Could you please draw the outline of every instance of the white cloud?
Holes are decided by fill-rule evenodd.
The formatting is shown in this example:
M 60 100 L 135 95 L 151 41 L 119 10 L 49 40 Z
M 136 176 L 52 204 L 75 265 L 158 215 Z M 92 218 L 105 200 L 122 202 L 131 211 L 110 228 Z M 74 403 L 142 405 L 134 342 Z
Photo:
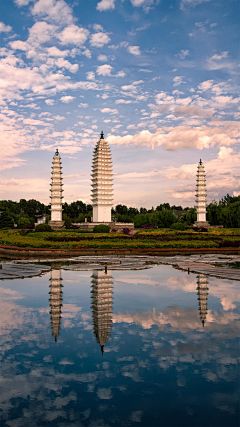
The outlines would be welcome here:
M 54 21 L 58 24 L 68 24 L 72 23 L 73 19 L 72 14 L 72 10 L 67 3 L 63 0 L 38 0 L 34 5 L 31 11 L 32 14 L 41 18 L 46 19 L 53 21 Z
M 179 59 L 185 59 L 188 55 L 189 57 L 189 50 L 181 50 L 181 52 L 175 55 L 178 56 L 181 58 Z
M 6 25 L 2 22 L 0 22 L 0 33 L 3 32 L 10 32 L 12 29 L 12 27 L 8 25 Z
M 216 125 L 211 127 L 203 126 L 196 127 L 182 126 L 158 128 L 156 132 L 152 133 L 147 130 L 144 130 L 134 135 L 127 135 L 123 137 L 119 136 L 111 135 L 107 138 L 110 144 L 123 145 L 127 145 L 132 144 L 138 146 L 146 146 L 152 148 L 162 146 L 168 151 L 176 151 L 180 149 L 193 149 L 193 148 L 201 150 L 204 148 L 208 149 L 216 145 L 227 146 L 238 143 L 240 138 L 239 136 L 240 126 L 239 122 L 216 122 Z
M 60 115 L 55 115 L 57 116 L 53 116 L 53 120 L 54 119 L 58 121 L 66 120 L 66 118 L 65 117 Z
M 43 43 L 50 41 L 50 39 L 54 36 L 56 29 L 56 27 L 45 22 L 36 22 L 29 30 L 29 35 L 28 42 L 33 46 L 38 46 Z
M 228 55 L 228 51 L 226 51 L 222 52 L 219 56 L 218 54 L 214 54 L 211 58 L 211 59 L 216 60 L 220 60 L 227 57 Z
M 86 41 L 88 37 L 89 33 L 89 31 L 81 27 L 79 27 L 75 25 L 68 25 L 58 36 L 58 38 L 62 44 L 66 45 L 67 44 L 74 44 L 78 46 L 79 46 L 83 45 Z
M 119 71 L 116 75 L 116 77 L 125 77 L 126 75 L 127 74 L 123 71 Z
M 198 85 L 198 88 L 203 91 L 206 91 L 212 88 L 213 82 L 213 80 L 207 80 L 209 81 L 205 81 Z
M 52 46 L 47 49 L 48 53 L 49 56 L 58 57 L 64 57 L 69 55 L 69 50 L 61 50 L 56 47 L 56 46 Z
M 210 0 L 181 0 L 180 7 L 180 9 L 184 10 L 187 7 L 194 7 L 202 3 L 212 1 Z
M 128 46 L 127 50 L 129 50 L 127 51 L 133 55 L 137 56 L 141 54 L 139 46 Z
M 97 59 L 100 61 L 105 62 L 103 61 L 107 61 L 107 56 L 102 54 L 101 54 L 99 55 L 98 55 Z
M 118 99 L 120 100 L 116 100 L 115 103 L 116 104 L 130 104 L 134 101 L 130 100 Z
M 143 7 L 143 9 L 146 13 L 147 12 L 151 9 L 151 6 L 153 6 L 155 2 L 155 0 L 131 0 L 132 5 L 135 7 Z M 156 0 L 156 4 L 160 3 L 159 2 L 159 0 Z
M 186 82 L 183 81 L 183 78 L 185 77 L 181 76 L 175 76 L 173 79 L 174 84 L 172 85 L 174 86 L 178 86 Z
M 52 99 L 46 99 L 45 102 L 46 104 L 51 106 L 55 104 L 55 101 Z
M 99 33 L 92 34 L 91 39 L 90 37 L 90 42 L 91 46 L 96 47 L 102 47 L 106 44 L 110 42 L 110 38 L 106 33 L 102 32 L 97 32 Z
M 218 154 L 218 159 L 223 160 L 224 160 L 230 156 L 233 151 L 234 150 L 230 147 L 221 146 Z
M 87 80 L 95 80 L 95 73 L 92 71 L 90 71 L 86 73 L 86 76 Z
M 104 114 L 111 114 L 115 115 L 118 114 L 118 110 L 116 109 L 104 108 L 99 110 Z
M 80 103 L 78 106 L 78 107 L 83 108 L 87 108 L 88 106 L 88 104 L 86 103 Z
M 113 397 L 112 395 L 111 388 L 99 388 L 97 391 L 97 395 L 99 399 L 108 400 L 112 398 Z M 107 0 L 103 0 L 101 1 L 105 1 Z
M 19 7 L 28 5 L 29 3 L 33 1 L 34 0 L 14 0 L 14 1 Z
M 100 66 L 98 66 L 96 71 L 98 75 L 106 76 L 110 76 L 111 74 L 111 70 L 112 72 L 113 67 L 107 64 Z
M 17 50 L 27 51 L 28 50 L 28 46 L 26 42 L 20 40 L 16 40 L 9 43 L 9 44 L 12 49 Z
M 100 12 L 108 10 L 113 10 L 115 7 L 115 0 L 101 0 L 97 5 L 96 9 L 100 11 Z
M 57 66 L 57 67 L 61 68 L 68 69 L 70 72 L 75 73 L 78 71 L 78 64 L 72 64 L 68 61 L 63 59 L 64 58 L 58 58 L 55 63 Z
M 64 103 L 68 103 L 72 102 L 75 98 L 76 97 L 70 96 L 63 96 L 59 99 Z

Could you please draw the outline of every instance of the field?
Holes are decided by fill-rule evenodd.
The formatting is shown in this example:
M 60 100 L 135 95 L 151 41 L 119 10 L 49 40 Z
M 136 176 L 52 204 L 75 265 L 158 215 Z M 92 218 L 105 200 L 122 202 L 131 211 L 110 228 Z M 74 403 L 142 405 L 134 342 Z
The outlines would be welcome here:
M 125 235 L 121 233 L 101 233 L 83 232 L 80 230 L 67 230 L 51 232 L 31 232 L 25 235 L 19 230 L 0 230 L 0 245 L 15 246 L 25 248 L 75 249 L 93 248 L 98 249 L 127 249 L 144 248 L 148 249 L 161 248 L 235 248 L 240 247 L 240 229 L 211 229 L 207 232 L 196 232 L 192 230 L 180 231 L 165 229 L 160 229 L 151 231 L 140 231 L 133 235 Z

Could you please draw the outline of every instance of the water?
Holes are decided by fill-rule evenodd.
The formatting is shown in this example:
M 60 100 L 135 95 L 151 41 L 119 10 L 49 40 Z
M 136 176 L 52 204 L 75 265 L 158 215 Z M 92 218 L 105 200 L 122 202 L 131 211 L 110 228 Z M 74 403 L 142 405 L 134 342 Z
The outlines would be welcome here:
M 150 270 L 134 271 L 90 272 L 79 272 L 55 270 L 41 277 L 0 282 L 0 342 L 1 346 L 0 399 L 0 427 L 53 426 L 66 427 L 99 426 L 239 426 L 239 335 L 240 303 L 239 282 L 208 278 L 175 270 L 170 266 L 156 266 Z

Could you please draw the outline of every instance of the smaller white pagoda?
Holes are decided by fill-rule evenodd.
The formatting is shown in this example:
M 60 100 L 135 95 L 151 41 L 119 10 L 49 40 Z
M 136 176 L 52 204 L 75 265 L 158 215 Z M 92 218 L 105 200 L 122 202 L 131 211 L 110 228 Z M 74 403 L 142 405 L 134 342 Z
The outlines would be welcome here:
M 197 290 L 199 305 L 199 309 L 200 319 L 202 323 L 203 327 L 204 327 L 206 321 L 207 313 L 207 305 L 208 285 L 207 276 L 204 274 L 199 274 L 197 277 Z
M 194 224 L 194 226 L 199 227 L 209 227 L 210 225 L 206 220 L 206 194 L 207 196 L 206 187 L 206 183 L 204 166 L 203 165 L 201 159 L 200 160 L 197 170 L 197 185 L 196 194 L 197 216 L 197 220 Z
M 54 158 L 53 156 L 53 161 L 51 183 L 51 197 L 50 195 L 51 201 L 51 219 L 48 224 L 54 229 L 60 229 L 64 227 L 64 222 L 62 219 L 62 201 L 63 195 L 62 197 L 63 192 L 62 175 L 61 158 L 57 149 Z

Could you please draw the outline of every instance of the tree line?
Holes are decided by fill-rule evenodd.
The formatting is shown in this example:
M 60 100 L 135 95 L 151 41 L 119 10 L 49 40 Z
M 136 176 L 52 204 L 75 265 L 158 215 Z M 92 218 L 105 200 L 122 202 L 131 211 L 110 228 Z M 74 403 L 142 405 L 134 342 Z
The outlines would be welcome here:
M 128 223 L 133 222 L 136 228 L 146 225 L 150 225 L 162 228 L 167 228 L 176 223 L 182 223 L 186 226 L 192 225 L 197 219 L 196 209 L 188 207 L 184 208 L 179 205 L 171 205 L 168 203 L 159 204 L 156 208 L 147 209 L 143 207 L 139 209 L 119 204 L 112 209 L 112 217 L 118 222 Z M 9 227 L 16 225 L 20 228 L 32 228 L 37 221 L 37 217 L 44 214 L 47 215 L 47 223 L 50 218 L 50 204 L 46 205 L 34 199 L 27 200 L 21 199 L 18 203 L 10 200 L 4 200 L 0 201 L 0 228 Z M 228 194 L 222 198 L 218 202 L 214 200 L 207 206 L 207 219 L 211 225 L 221 225 L 228 228 L 240 228 L 240 196 L 231 196 Z M 73 223 L 80 223 L 85 221 L 85 217 L 90 223 L 92 215 L 92 206 L 78 200 L 69 204 L 65 202 L 63 205 L 63 218 L 68 228 Z

